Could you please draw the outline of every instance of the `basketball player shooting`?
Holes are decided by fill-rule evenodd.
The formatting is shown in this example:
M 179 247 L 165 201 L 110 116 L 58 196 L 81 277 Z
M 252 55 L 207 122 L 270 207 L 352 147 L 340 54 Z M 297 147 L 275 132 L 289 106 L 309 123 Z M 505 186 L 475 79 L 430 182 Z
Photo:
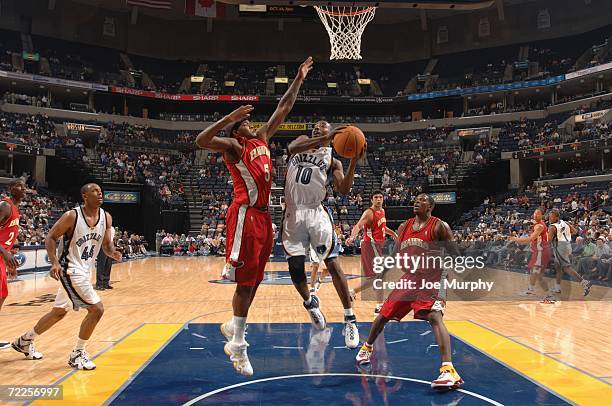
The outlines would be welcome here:
M 352 244 L 357 236 L 363 231 L 364 235 L 363 241 L 361 245 L 361 255 L 360 255 L 363 280 L 360 286 L 350 292 L 353 300 L 359 292 L 372 287 L 374 279 L 382 276 L 374 273 L 373 268 L 374 258 L 383 256 L 383 252 L 385 239 L 385 235 L 390 235 L 395 241 L 399 236 L 392 230 L 386 227 L 386 221 L 385 212 L 383 208 L 384 196 L 382 192 L 377 190 L 372 193 L 371 200 L 371 207 L 365 210 L 357 224 L 353 227 L 351 234 L 347 240 L 347 244 Z M 375 314 L 379 313 L 382 306 L 383 296 L 383 291 L 378 288 L 375 292 L 378 303 L 375 309 Z
M 455 389 L 462 385 L 463 381 L 453 366 L 451 356 L 451 347 L 450 336 L 443 321 L 443 315 L 445 304 L 443 300 L 432 298 L 442 296 L 442 291 L 422 290 L 417 290 L 422 280 L 439 280 L 441 272 L 437 269 L 422 267 L 412 272 L 404 272 L 402 279 L 415 282 L 417 286 L 416 290 L 397 289 L 392 292 L 381 308 L 380 313 L 373 322 L 369 335 L 356 357 L 358 365 L 370 365 L 374 347 L 374 343 L 383 330 L 389 320 L 400 320 L 407 315 L 410 311 L 414 311 L 414 318 L 428 321 L 432 328 L 440 352 L 442 364 L 439 377 L 430 384 L 433 389 Z M 432 242 L 453 241 L 452 232 L 448 224 L 431 214 L 435 204 L 433 198 L 426 194 L 419 194 L 416 199 L 413 208 L 415 217 L 409 219 L 401 225 L 397 232 L 398 236 L 397 252 L 405 252 L 410 255 L 422 255 L 422 245 Z
M 580 281 L 583 288 L 584 297 L 588 295 L 592 286 L 591 282 L 585 279 L 573 269 L 571 262 L 572 249 L 571 244 L 571 236 L 576 234 L 578 230 L 570 224 L 562 220 L 558 210 L 554 209 L 549 213 L 549 223 L 551 223 L 548 229 L 548 241 L 550 241 L 554 256 L 556 275 L 555 286 L 551 291 L 554 293 L 561 293 L 560 281 L 564 272 Z
M 84 204 L 63 214 L 50 230 L 45 240 L 45 244 L 51 267 L 50 276 L 61 282 L 52 310 L 40 319 L 36 325 L 12 343 L 12 348 L 25 355 L 27 359 L 38 360 L 44 356 L 34 348 L 34 340 L 64 318 L 70 309 L 77 311 L 84 307 L 88 312 L 81 324 L 75 347 L 69 357 L 68 364 L 75 369 L 84 370 L 94 370 L 96 366 L 89 356 L 85 348 L 87 343 L 104 312 L 104 307 L 91 282 L 91 270 L 95 268 L 98 254 L 101 248 L 110 258 L 121 261 L 121 253 L 116 250 L 111 237 L 112 219 L 111 215 L 101 208 L 103 197 L 101 188 L 96 183 L 88 183 L 81 188 L 81 194 Z M 62 238 L 62 249 L 60 259 L 57 255 L 57 242 Z
M 227 212 L 226 263 L 222 276 L 238 283 L 232 301 L 233 319 L 221 325 L 221 332 L 228 340 L 224 348 L 237 372 L 246 376 L 253 375 L 253 369 L 247 354 L 247 344 L 245 337 L 247 315 L 259 285 L 263 279 L 265 267 L 273 247 L 273 231 L 271 218 L 268 207 L 272 182 L 272 162 L 268 142 L 291 111 L 303 82 L 313 65 L 313 61 L 310 56 L 301 65 L 295 78 L 284 95 L 267 123 L 254 132 L 248 119 L 254 108 L 250 105 L 243 105 L 204 130 L 197 136 L 196 143 L 198 147 L 221 153 L 233 180 L 234 198 Z M 220 130 L 225 130 L 227 137 L 218 137 Z
M 314 126 L 311 137 L 302 135 L 288 145 L 289 157 L 285 188 L 285 199 L 286 207 L 283 222 L 283 245 L 288 257 L 289 270 L 292 281 L 299 294 L 315 328 L 323 330 L 326 324 L 325 317 L 321 311 L 318 297 L 309 290 L 305 270 L 305 258 L 312 248 L 319 261 L 324 261 L 344 309 L 344 329 L 345 345 L 349 348 L 356 348 L 360 342 L 346 278 L 337 258 L 339 253 L 332 215 L 322 204 L 327 192 L 327 185 L 333 183 L 334 189 L 341 194 L 348 194 L 353 184 L 355 171 L 358 159 L 363 155 L 365 149 L 351 160 L 345 175 L 341 161 L 333 158 L 330 144 L 336 133 L 345 127 L 340 127 L 333 132 L 329 123 L 325 121 L 318 121 Z
M 17 239 L 19 232 L 19 225 L 20 213 L 18 207 L 26 192 L 26 187 L 23 179 L 17 179 L 9 181 L 8 188 L 10 197 L 3 199 L 0 203 L 0 311 L 8 293 L 8 277 L 15 278 L 17 274 L 18 263 L 14 256 L 11 254 L 11 250 Z M 10 342 L 0 341 L 0 350 L 5 349 L 10 347 Z

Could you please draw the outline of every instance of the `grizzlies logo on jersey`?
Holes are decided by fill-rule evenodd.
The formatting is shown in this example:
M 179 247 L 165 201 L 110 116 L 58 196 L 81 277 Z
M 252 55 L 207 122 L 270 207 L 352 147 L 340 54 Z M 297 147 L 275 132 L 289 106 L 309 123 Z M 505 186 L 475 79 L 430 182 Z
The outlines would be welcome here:
M 290 157 L 288 166 L 285 189 L 285 201 L 288 206 L 301 206 L 316 207 L 324 200 L 326 193 L 326 188 L 330 181 L 331 177 L 331 169 L 333 160 L 331 147 L 322 147 L 315 150 L 297 154 Z

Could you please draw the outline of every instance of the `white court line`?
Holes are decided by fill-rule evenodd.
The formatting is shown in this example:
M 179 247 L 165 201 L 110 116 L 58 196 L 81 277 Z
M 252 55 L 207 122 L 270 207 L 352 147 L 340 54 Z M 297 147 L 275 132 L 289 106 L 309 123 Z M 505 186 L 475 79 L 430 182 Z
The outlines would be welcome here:
M 431 334 L 431 330 L 429 330 L 424 332 L 418 335 L 423 336 L 430 334 Z
M 242 382 L 237 384 L 231 385 L 211 391 L 197 397 L 183 404 L 183 406 L 189 406 L 214 395 L 232 389 L 257 383 L 296 378 L 304 378 L 322 376 L 336 376 L 357 377 L 361 378 L 364 376 L 374 378 L 394 379 L 430 385 L 432 382 L 417 379 L 393 376 L 363 374 L 351 373 L 322 373 L 320 374 L 307 374 L 291 375 L 265 378 L 251 381 Z M 505 405 L 479 394 L 469 391 L 461 389 L 455 391 L 475 397 L 496 406 L 503 406 Z
M 190 347 L 190 350 L 204 350 L 204 347 Z
M 303 347 L 299 346 L 301 347 L 284 346 L 273 346 L 274 349 L 303 349 Z
M 402 339 L 398 340 L 386 342 L 386 344 L 393 344 L 403 342 L 410 341 L 407 339 Z
M 207 337 L 200 335 L 196 333 L 192 333 L 192 335 L 198 337 L 198 338 L 207 339 Z

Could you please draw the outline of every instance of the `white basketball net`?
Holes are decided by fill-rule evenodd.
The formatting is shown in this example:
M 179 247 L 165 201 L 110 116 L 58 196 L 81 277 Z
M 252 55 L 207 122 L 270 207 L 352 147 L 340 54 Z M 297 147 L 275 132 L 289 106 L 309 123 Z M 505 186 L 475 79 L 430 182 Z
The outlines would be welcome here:
M 331 48 L 330 60 L 339 59 L 351 59 L 358 60 L 362 59 L 361 52 L 361 38 L 367 24 L 374 18 L 376 7 L 325 6 L 314 6 L 329 35 Z

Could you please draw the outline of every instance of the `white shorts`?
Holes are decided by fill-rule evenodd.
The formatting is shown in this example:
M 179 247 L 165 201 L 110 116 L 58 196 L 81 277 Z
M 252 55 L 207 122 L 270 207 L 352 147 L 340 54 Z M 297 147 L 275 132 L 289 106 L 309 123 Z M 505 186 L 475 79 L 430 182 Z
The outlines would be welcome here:
M 62 285 L 58 290 L 55 301 L 54 307 L 65 309 L 67 311 L 72 308 L 74 311 L 94 305 L 101 301 L 98 295 L 94 289 L 91 280 L 91 273 L 88 271 L 76 271 L 63 269 L 60 274 L 60 281 Z
M 282 227 L 282 242 L 287 256 L 310 256 L 314 262 L 321 261 L 338 256 L 338 250 L 335 233 L 333 219 L 331 215 L 327 209 L 321 205 L 316 208 L 288 208 L 285 210 Z
M 571 260 L 572 248 L 570 243 L 564 242 L 560 242 L 553 246 L 552 248 L 555 261 L 555 264 L 564 267 L 571 266 Z

